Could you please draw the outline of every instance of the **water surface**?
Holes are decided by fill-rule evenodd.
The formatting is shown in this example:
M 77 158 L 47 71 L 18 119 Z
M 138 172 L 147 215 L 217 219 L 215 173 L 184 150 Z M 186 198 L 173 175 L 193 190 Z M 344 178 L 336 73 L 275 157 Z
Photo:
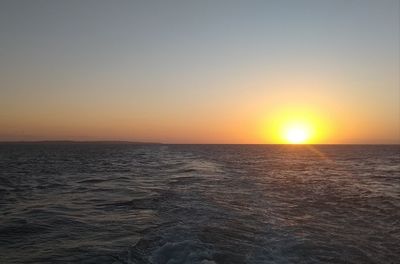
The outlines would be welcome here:
M 0 263 L 9 263 L 204 263 L 398 263 L 400 256 L 400 146 L 297 146 L 231 145 L 154 145 L 67 143 L 61 144 L 20 144 L 0 144 Z

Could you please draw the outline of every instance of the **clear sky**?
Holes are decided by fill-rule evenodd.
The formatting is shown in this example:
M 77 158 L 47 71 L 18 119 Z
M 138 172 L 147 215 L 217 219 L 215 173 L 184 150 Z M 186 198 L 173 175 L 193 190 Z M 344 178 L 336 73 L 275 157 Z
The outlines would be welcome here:
M 0 140 L 48 140 L 61 139 L 84 140 L 120 140 L 153 141 L 171 143 L 277 143 L 274 125 L 286 119 L 305 118 L 322 132 L 312 143 L 400 143 L 400 127 L 399 54 L 400 36 L 399 21 L 400 5 L 398 0 L 334 0 L 196 1 L 103 1 L 99 0 L 37 1 L 1 0 L 0 6 Z

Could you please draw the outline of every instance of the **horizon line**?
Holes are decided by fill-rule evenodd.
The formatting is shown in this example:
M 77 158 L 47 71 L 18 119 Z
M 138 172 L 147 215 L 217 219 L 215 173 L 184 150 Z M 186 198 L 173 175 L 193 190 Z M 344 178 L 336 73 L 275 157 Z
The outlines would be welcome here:
M 120 140 L 11 140 L 1 141 L 0 139 L 0 144 L 14 144 L 31 143 L 35 144 L 46 143 L 75 143 L 80 144 L 84 143 L 113 144 L 125 144 L 148 145 L 291 145 L 298 146 L 305 145 L 303 146 L 312 145 L 400 145 L 400 141 L 399 143 L 304 143 L 300 144 L 284 143 L 168 143 L 160 142 L 142 141 Z

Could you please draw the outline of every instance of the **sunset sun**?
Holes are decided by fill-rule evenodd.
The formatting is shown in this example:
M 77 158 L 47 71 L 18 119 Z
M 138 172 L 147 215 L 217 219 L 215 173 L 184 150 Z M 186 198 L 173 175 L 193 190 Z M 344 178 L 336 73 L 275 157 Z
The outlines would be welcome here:
M 265 115 L 267 120 L 261 130 L 267 141 L 279 144 L 319 144 L 328 138 L 330 131 L 333 131 L 332 127 L 324 117 L 324 113 L 318 109 L 311 109 L 303 107 L 288 107 Z
M 284 133 L 284 137 L 287 142 L 291 144 L 302 144 L 306 143 L 310 136 L 309 128 L 308 130 L 307 127 L 303 126 L 289 126 Z

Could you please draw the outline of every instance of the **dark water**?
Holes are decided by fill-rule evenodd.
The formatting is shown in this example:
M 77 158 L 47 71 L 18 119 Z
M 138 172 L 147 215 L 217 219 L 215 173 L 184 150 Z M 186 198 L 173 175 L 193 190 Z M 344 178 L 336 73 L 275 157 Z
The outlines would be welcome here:
M 218 263 L 400 263 L 400 146 L 308 146 L 171 145 L 73 144 L 2 144 L 0 150 L 0 263 L 201 263 L 205 264 Z

